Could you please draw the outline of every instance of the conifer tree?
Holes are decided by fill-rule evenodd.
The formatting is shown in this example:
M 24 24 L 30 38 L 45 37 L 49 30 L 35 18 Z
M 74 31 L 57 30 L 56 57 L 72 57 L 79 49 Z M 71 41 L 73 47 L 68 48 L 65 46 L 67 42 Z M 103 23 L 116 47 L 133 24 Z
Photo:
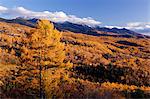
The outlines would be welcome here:
M 30 34 L 29 33 L 27 37 L 28 39 L 27 44 L 23 47 L 22 48 L 22 54 L 21 61 L 22 59 L 27 62 L 25 63 L 31 64 L 35 66 L 38 66 L 38 62 L 43 69 L 49 68 L 55 66 L 61 66 L 64 60 L 65 56 L 64 48 L 64 44 L 61 43 L 60 40 L 62 34 L 54 28 L 53 24 L 49 21 L 47 20 L 39 20 L 37 23 L 37 29 L 33 29 Z M 28 55 L 30 59 L 26 59 L 27 57 Z
M 20 58 L 20 62 L 24 70 L 28 69 L 29 71 L 30 69 L 30 78 L 32 74 L 32 72 L 31 71 L 40 71 L 36 74 L 38 75 L 39 74 L 38 78 L 40 90 L 40 96 L 42 97 L 44 93 L 44 89 L 43 84 L 46 78 L 42 78 L 42 74 L 43 76 L 45 71 L 46 73 L 46 70 L 53 67 L 58 67 L 63 66 L 66 64 L 63 62 L 65 58 L 64 44 L 60 42 L 60 41 L 62 34 L 54 28 L 54 25 L 47 20 L 39 20 L 37 23 L 37 28 L 32 30 L 31 31 L 30 33 L 26 33 L 26 37 L 27 38 L 23 39 L 22 43 L 24 43 L 20 50 L 21 54 Z M 50 85 L 45 83 L 44 85 Z M 34 75 L 33 75 L 34 77 L 36 76 Z

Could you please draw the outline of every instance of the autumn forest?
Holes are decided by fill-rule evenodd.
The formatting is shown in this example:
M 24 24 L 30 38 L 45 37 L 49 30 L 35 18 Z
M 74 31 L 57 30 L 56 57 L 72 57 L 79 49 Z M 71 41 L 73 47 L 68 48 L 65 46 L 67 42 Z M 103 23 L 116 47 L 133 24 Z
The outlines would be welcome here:
M 125 98 L 150 98 L 150 70 L 149 66 L 150 62 L 150 37 L 131 37 L 119 36 L 114 33 L 110 32 L 94 31 L 101 35 L 89 35 L 81 32 L 79 33 L 67 30 L 60 30 L 51 22 L 47 20 L 38 20 L 34 27 L 26 25 L 10 22 L 4 22 L 0 21 L 0 98 L 9 98 L 20 99 L 20 97 L 25 98 L 39 98 L 43 99 L 48 98 L 88 98 L 106 98 L 104 99 L 116 98 L 120 99 Z M 110 35 L 104 35 L 104 33 L 108 34 Z

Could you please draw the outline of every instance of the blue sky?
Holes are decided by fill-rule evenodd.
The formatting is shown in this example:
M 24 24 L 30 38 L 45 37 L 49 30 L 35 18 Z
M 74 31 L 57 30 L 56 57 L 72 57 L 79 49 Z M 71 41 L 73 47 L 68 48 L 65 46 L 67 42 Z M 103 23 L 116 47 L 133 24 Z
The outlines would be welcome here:
M 135 23 L 133 24 L 129 24 L 135 26 L 140 24 L 145 25 L 149 25 L 150 19 L 150 0 L 0 0 L 0 6 L 11 9 L 14 9 L 18 7 L 22 7 L 25 9 L 36 12 L 41 12 L 45 11 L 54 12 L 62 12 L 66 14 L 67 15 L 74 15 L 78 18 L 85 18 L 90 17 L 94 20 L 99 22 L 102 23 L 101 26 L 127 26 L 128 23 Z M 16 16 L 14 15 L 8 14 L 8 12 L 6 13 L 0 13 L 0 17 L 5 17 Z M 18 16 L 22 12 L 19 12 Z M 88 20 L 89 19 L 85 19 L 84 21 Z

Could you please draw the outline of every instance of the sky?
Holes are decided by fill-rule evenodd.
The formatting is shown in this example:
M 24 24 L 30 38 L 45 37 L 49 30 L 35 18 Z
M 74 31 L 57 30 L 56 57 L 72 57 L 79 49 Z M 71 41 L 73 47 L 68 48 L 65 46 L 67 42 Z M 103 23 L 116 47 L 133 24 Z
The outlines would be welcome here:
M 35 17 L 40 18 L 46 18 L 52 21 L 56 22 L 60 22 L 69 21 L 74 23 L 85 24 L 91 26 L 97 26 L 95 25 L 110 27 L 108 28 L 116 27 L 120 28 L 125 27 L 125 28 L 145 33 L 150 33 L 150 0 L 0 0 L 0 17 L 9 18 L 13 18 L 21 16 L 22 17 L 27 17 L 31 18 Z

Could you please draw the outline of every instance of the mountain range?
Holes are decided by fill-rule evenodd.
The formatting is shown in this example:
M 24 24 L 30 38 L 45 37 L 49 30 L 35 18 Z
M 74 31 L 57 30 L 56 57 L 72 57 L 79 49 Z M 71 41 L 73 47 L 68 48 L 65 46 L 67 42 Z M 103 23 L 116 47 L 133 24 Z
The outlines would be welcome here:
M 98 36 L 109 36 L 118 37 L 133 38 L 131 37 L 136 38 L 150 38 L 150 36 L 144 35 L 128 29 L 124 28 L 120 29 L 116 28 L 109 28 L 97 26 L 95 27 L 90 27 L 86 25 L 79 24 L 75 24 L 70 22 L 56 23 L 53 22 L 54 25 L 56 29 L 60 30 L 61 31 L 70 31 L 76 33 L 80 33 L 89 35 Z M 8 19 L 0 18 L 0 22 L 15 23 L 28 26 L 31 27 L 36 27 L 36 23 L 39 19 L 34 18 L 30 19 L 27 19 L 19 17 L 18 18 L 12 19 Z

